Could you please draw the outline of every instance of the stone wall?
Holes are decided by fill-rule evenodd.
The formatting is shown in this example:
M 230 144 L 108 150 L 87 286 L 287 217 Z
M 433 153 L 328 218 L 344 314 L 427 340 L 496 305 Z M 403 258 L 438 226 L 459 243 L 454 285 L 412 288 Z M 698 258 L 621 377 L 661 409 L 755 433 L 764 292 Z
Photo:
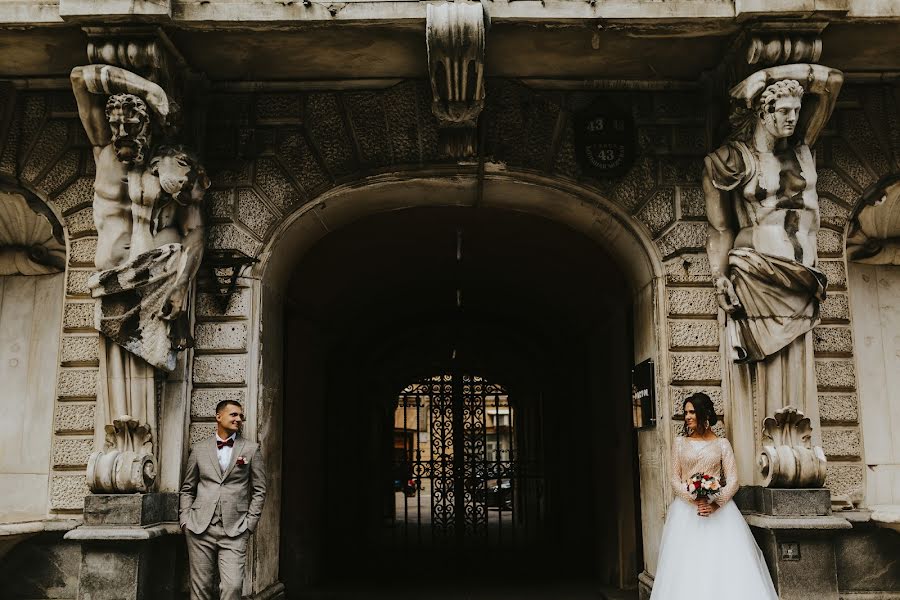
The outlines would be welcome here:
M 86 280 L 93 268 L 93 258 L 96 241 L 92 213 L 93 158 L 75 108 L 74 98 L 69 91 L 49 93 L 18 93 L 8 84 L 0 86 L 0 175 L 32 191 L 49 203 L 65 228 L 69 247 L 62 322 L 61 343 L 58 373 L 48 372 L 44 376 L 56 379 L 56 384 L 50 482 L 50 511 L 54 513 L 81 512 L 87 490 L 84 473 L 93 444 L 99 361 L 98 352 L 98 336 L 93 329 L 93 304 L 85 287 Z M 34 432 L 43 441 L 44 432 Z

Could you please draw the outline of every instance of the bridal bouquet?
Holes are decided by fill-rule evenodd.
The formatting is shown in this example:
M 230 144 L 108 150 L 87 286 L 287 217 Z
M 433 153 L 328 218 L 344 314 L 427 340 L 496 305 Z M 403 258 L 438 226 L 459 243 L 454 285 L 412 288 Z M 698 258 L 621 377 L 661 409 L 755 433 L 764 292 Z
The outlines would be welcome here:
M 687 491 L 692 495 L 694 499 L 701 498 L 705 498 L 710 501 L 720 492 L 721 486 L 719 478 L 711 475 L 699 473 L 695 473 L 687 482 Z

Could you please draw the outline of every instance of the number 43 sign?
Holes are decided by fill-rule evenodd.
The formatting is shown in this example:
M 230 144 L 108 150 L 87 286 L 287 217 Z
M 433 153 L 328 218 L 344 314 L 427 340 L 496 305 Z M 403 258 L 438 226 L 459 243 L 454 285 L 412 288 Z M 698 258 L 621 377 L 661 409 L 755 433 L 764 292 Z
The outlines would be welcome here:
M 594 177 L 612 177 L 624 174 L 633 163 L 635 153 L 634 128 L 632 116 L 626 112 L 612 108 L 607 105 L 595 104 L 576 115 L 574 124 L 576 152 L 580 166 L 585 173 Z

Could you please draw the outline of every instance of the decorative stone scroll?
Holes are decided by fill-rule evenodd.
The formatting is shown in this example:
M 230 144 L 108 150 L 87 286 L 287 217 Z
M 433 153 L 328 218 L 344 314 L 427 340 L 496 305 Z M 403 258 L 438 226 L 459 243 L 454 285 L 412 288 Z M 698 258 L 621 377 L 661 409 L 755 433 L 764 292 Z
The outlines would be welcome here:
M 728 356 L 734 365 L 726 379 L 731 383 L 733 436 L 740 469 L 746 477 L 759 447 L 757 415 L 768 415 L 792 405 L 807 413 L 815 425 L 819 422 L 810 332 L 819 322 L 819 304 L 824 299 L 827 282 L 825 274 L 819 270 L 816 239 L 820 221 L 815 160 L 811 149 L 833 110 L 843 79 L 839 71 L 815 64 L 792 64 L 772 67 L 755 72 L 730 90 L 733 107 L 729 140 L 706 157 L 703 184 L 710 227 L 706 246 L 719 304 L 726 314 L 725 336 Z
M 432 110 L 439 122 L 441 149 L 448 155 L 455 158 L 464 158 L 474 156 L 476 152 L 476 128 L 478 118 L 484 106 L 485 92 L 484 82 L 485 20 L 484 12 L 480 3 L 461 0 L 456 0 L 437 4 L 428 4 L 426 16 L 426 37 L 429 72 L 433 96 Z
M 773 417 L 766 418 L 763 423 L 763 448 L 758 458 L 758 463 L 765 487 L 790 488 L 821 488 L 824 484 L 826 473 L 826 459 L 822 447 L 812 445 L 811 438 L 813 429 L 809 418 L 795 408 L 788 406 L 775 412 Z
M 94 151 L 96 166 L 93 207 L 98 236 L 95 263 L 98 270 L 87 282 L 92 296 L 97 299 L 95 321 L 101 336 L 99 404 L 106 431 L 105 443 L 88 459 L 88 484 L 93 493 L 128 493 L 153 491 L 157 470 L 154 436 L 158 431 L 157 406 L 162 376 L 175 368 L 177 352 L 192 345 L 189 322 L 192 283 L 201 263 L 206 238 L 202 204 L 210 180 L 195 153 L 177 143 L 177 106 L 157 81 L 172 81 L 160 69 L 165 63 L 162 50 L 155 40 L 144 37 L 132 40 L 116 38 L 91 44 L 89 57 L 121 64 L 91 64 L 73 69 L 71 79 L 82 122 Z M 120 65 L 143 69 L 146 78 Z

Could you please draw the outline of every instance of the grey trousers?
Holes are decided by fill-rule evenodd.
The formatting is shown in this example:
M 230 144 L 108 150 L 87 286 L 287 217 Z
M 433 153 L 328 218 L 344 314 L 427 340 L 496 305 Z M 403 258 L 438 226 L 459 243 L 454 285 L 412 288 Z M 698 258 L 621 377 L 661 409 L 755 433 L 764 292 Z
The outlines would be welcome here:
M 228 537 L 225 533 L 221 520 L 214 518 L 215 523 L 210 525 L 205 532 L 199 535 L 185 529 L 189 561 L 190 585 L 190 600 L 213 600 L 217 597 L 213 589 L 216 568 L 218 570 L 220 582 L 218 600 L 240 600 L 245 570 L 246 550 L 250 532 L 246 531 L 233 538 Z

